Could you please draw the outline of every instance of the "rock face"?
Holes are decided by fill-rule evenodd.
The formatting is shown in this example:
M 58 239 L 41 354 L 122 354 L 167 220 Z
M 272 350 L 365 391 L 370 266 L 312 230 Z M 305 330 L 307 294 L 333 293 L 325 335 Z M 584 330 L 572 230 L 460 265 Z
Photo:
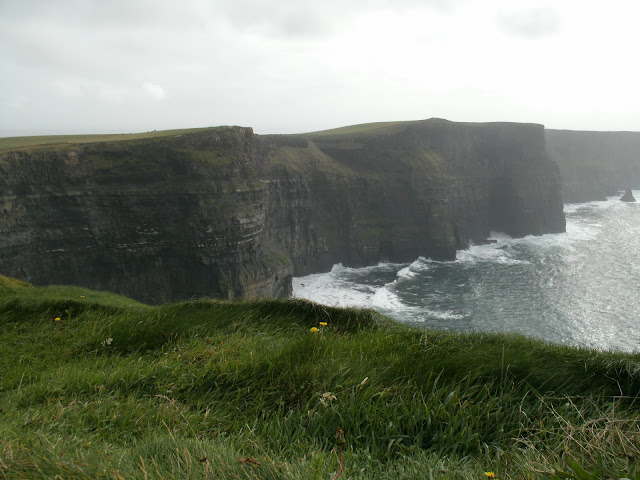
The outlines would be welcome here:
M 563 182 L 563 200 L 568 203 L 576 203 L 597 200 L 604 200 L 608 196 L 616 195 L 618 191 L 627 187 L 640 188 L 640 132 L 589 132 L 558 130 L 546 130 L 545 134 L 549 155 L 559 166 Z
M 257 136 L 249 128 L 221 127 L 190 134 L 79 145 L 62 144 L 0 153 L 0 260 L 2 273 L 38 284 L 75 284 L 122 293 L 150 303 L 202 296 L 232 299 L 290 295 L 291 276 L 326 270 L 338 262 L 355 267 L 384 260 L 409 262 L 420 256 L 453 260 L 456 250 L 486 239 L 490 230 L 500 230 L 516 236 L 565 231 L 558 167 L 546 156 L 543 126 L 520 124 L 463 124 L 434 119 L 425 121 L 367 125 L 305 135 Z
M 635 196 L 634 198 L 631 188 L 628 188 L 620 199 L 621 201 L 628 202 L 636 202 Z
M 0 212 L 0 255 L 3 271 L 39 284 L 75 284 L 123 293 L 145 301 L 155 302 L 200 296 L 228 298 L 286 295 L 291 289 L 289 262 L 263 242 L 266 206 L 266 189 L 256 176 L 255 143 L 251 129 L 221 128 L 198 134 L 172 138 L 90 144 L 64 148 L 58 151 L 48 149 L 4 154 L 0 157 Z

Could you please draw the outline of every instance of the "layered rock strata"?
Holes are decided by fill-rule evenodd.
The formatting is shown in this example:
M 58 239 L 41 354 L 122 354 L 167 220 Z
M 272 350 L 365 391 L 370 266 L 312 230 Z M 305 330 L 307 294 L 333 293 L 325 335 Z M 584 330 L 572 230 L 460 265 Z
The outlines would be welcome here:
M 421 256 L 453 260 L 456 250 L 485 240 L 492 229 L 518 236 L 565 231 L 558 168 L 546 155 L 543 126 L 519 124 L 463 124 L 434 119 L 425 121 L 367 125 L 305 135 L 257 136 L 249 128 L 223 127 L 180 135 L 79 145 L 61 145 L 0 152 L 0 260 L 2 273 L 38 284 L 75 284 L 122 293 L 150 303 L 203 296 L 232 299 L 290 295 L 291 276 L 326 270 L 336 263 L 359 267 L 383 260 L 406 262 Z

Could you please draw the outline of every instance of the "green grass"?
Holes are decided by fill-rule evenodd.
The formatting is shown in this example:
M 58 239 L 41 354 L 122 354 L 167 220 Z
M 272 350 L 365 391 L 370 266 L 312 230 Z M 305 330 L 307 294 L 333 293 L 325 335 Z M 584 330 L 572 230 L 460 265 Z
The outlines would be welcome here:
M 203 127 L 196 128 L 165 130 L 134 133 L 108 134 L 51 135 L 10 137 L 0 137 L 0 153 L 15 150 L 34 150 L 45 149 L 49 150 L 64 149 L 74 145 L 103 142 L 116 142 L 182 135 L 216 129 L 221 127 Z M 338 135 L 360 133 L 392 133 L 413 122 L 400 122 L 383 122 L 357 125 L 304 134 L 308 136 L 317 136 Z
M 6 137 L 0 138 L 0 152 L 14 150 L 32 149 L 35 147 L 40 147 L 48 149 L 70 145 L 103 142 L 111 142 L 126 141 L 159 137 L 182 135 L 204 131 L 216 127 L 205 127 L 203 128 L 180 129 L 121 134 L 101 134 L 67 135 L 33 136 L 13 137 Z
M 378 122 L 354 125 L 307 133 L 302 135 L 311 137 L 322 136 L 365 134 L 375 134 L 396 133 L 411 124 L 419 122 L 420 121 L 396 121 L 394 122 Z
M 565 464 L 565 454 L 577 459 L 587 470 L 617 478 L 629 474 L 628 458 L 640 455 L 640 419 L 637 396 L 640 391 L 640 355 L 626 355 L 556 346 L 509 335 L 459 334 L 405 328 L 369 310 L 330 308 L 299 300 L 268 300 L 232 303 L 205 299 L 152 308 L 115 295 L 71 287 L 38 288 L 0 276 L 0 478 L 129 479 L 332 479 L 338 467 L 334 434 L 339 426 L 346 433 L 343 479 L 482 479 L 485 471 L 495 471 L 498 478 L 540 478 Z
M 133 133 L 107 134 L 50 135 L 10 137 L 0 137 L 0 152 L 16 150 L 29 150 L 45 148 L 49 150 L 64 148 L 72 145 L 102 142 L 115 142 L 181 135 L 205 131 L 220 127 L 202 127 L 200 128 L 176 129 Z M 414 122 L 410 121 L 398 121 L 396 122 L 382 122 L 356 125 L 309 133 L 302 135 L 309 136 L 320 136 L 368 133 L 393 133 Z
M 307 174 L 317 171 L 323 172 L 330 175 L 355 176 L 356 172 L 322 152 L 312 141 L 303 147 L 298 147 L 283 145 L 273 149 L 269 155 L 270 162 L 274 165 L 281 165 L 286 167 L 291 170 L 302 173 Z

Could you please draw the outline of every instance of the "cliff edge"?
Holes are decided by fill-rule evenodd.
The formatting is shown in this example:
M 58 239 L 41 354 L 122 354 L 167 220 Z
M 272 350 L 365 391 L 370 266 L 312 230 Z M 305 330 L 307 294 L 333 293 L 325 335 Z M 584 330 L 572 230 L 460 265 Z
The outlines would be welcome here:
M 468 124 L 434 120 L 363 125 L 301 135 L 255 135 L 250 128 L 222 127 L 136 138 L 16 147 L 0 150 L 0 251 L 3 273 L 37 284 L 74 284 L 121 293 L 150 303 L 202 296 L 232 299 L 290 295 L 291 276 L 326 270 L 338 262 L 357 267 L 385 260 L 405 262 L 421 256 L 453 260 L 456 250 L 486 239 L 491 229 L 517 236 L 565 231 L 559 171 L 546 152 L 544 127 L 537 125 L 504 123 Z

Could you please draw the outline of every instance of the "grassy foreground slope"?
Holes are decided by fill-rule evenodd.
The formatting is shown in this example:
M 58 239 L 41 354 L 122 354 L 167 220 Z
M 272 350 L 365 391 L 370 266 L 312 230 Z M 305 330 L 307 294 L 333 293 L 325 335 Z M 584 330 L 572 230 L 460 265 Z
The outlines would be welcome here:
M 0 276 L 0 478 L 123 479 L 332 479 L 339 468 L 334 435 L 338 426 L 345 431 L 344 470 L 339 479 L 481 479 L 491 470 L 497 478 L 542 478 L 556 467 L 567 469 L 572 458 L 601 478 L 630 476 L 633 460 L 640 455 L 640 355 L 613 354 L 554 346 L 514 336 L 436 332 L 405 328 L 367 310 L 329 308 L 298 300 L 269 300 L 241 303 L 201 300 L 152 308 L 115 295 L 71 287 L 38 288 Z

